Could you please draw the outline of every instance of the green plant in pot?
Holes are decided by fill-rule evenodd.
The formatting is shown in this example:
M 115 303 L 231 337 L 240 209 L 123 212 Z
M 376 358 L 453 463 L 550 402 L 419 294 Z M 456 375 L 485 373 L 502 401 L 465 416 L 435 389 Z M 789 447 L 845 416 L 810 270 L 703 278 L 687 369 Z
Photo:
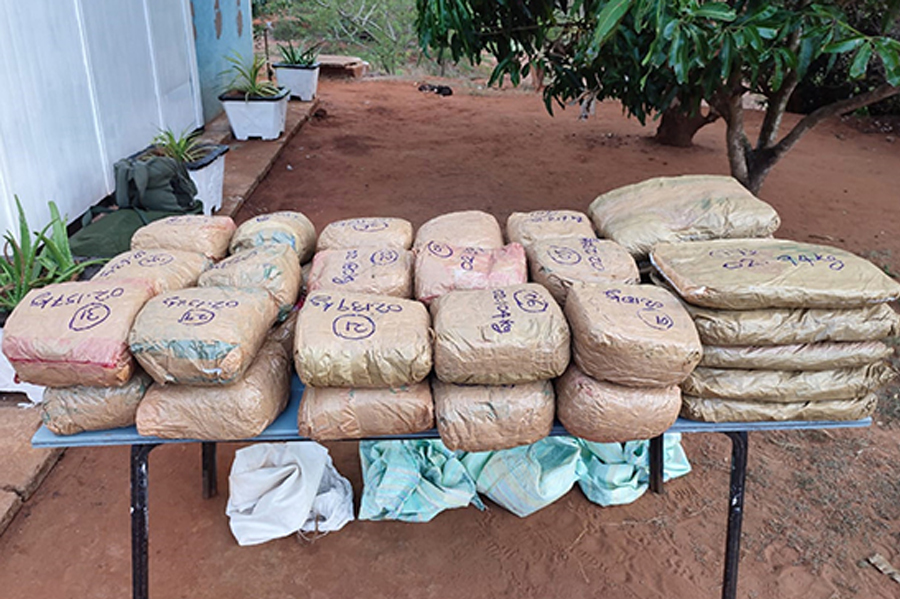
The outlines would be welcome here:
M 307 102 L 312 101 L 316 96 L 319 68 L 318 56 L 322 44 L 318 43 L 307 47 L 301 46 L 295 47 L 290 41 L 287 46 L 283 45 L 278 48 L 282 58 L 281 62 L 274 64 L 277 78 L 279 83 L 290 89 L 291 96 Z
M 277 139 L 284 130 L 289 90 L 285 87 L 281 87 L 263 77 L 265 66 L 265 59 L 261 56 L 255 56 L 249 63 L 239 55 L 235 54 L 225 58 L 232 65 L 225 73 L 231 76 L 225 92 L 219 96 L 227 115 L 235 138 L 242 141 L 255 136 L 265 140 Z
M 190 131 L 186 130 L 179 134 L 174 133 L 171 129 L 163 129 L 154 137 L 150 151 L 157 155 L 169 157 L 185 165 L 189 175 L 197 189 L 197 198 L 203 203 L 203 212 L 208 215 L 222 207 L 225 153 L 229 150 L 228 145 L 204 143 L 200 138 L 200 130 Z

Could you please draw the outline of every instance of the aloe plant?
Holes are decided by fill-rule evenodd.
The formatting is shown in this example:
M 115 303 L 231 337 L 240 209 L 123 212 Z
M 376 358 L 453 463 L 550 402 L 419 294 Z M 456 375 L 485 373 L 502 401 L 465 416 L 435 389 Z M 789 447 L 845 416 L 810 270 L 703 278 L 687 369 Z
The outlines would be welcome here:
M 240 54 L 235 53 L 225 58 L 232 66 L 224 72 L 233 76 L 227 87 L 227 91 L 243 93 L 246 99 L 257 97 L 270 97 L 277 96 L 282 90 L 274 82 L 260 78 L 267 64 L 262 56 L 254 55 L 252 62 L 248 65 Z
M 200 132 L 185 130 L 180 135 L 175 133 L 170 129 L 161 129 L 159 133 L 153 138 L 152 143 L 158 152 L 165 156 L 171 157 L 180 162 L 188 163 L 195 161 L 203 157 L 204 153 L 202 144 L 199 138 Z
M 301 46 L 295 47 L 289 41 L 287 46 L 279 46 L 278 48 L 282 58 L 282 62 L 289 65 L 307 67 L 311 67 L 316 63 L 322 43 L 320 42 L 309 47 L 305 48 Z

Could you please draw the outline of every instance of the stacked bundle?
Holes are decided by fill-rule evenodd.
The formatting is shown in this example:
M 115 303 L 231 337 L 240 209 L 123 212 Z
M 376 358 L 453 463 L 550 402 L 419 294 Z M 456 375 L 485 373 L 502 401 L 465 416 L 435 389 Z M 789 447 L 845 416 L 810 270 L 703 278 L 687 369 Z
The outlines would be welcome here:
M 876 340 L 898 332 L 898 315 L 885 304 L 900 297 L 900 285 L 866 260 L 838 248 L 780 240 L 752 240 L 748 239 L 657 245 L 650 258 L 664 281 L 685 300 L 705 346 L 702 365 L 684 382 L 684 417 L 707 421 L 812 420 L 852 420 L 870 415 L 876 406 L 873 391 L 893 376 L 883 359 L 892 353 L 889 347 Z

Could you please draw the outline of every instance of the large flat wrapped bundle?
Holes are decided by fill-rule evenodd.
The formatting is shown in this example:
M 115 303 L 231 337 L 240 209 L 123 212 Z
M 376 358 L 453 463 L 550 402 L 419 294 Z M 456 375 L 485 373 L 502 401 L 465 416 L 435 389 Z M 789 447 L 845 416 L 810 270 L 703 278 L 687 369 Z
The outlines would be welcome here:
M 148 375 L 138 370 L 132 378 L 122 386 L 112 387 L 76 386 L 61 388 L 46 388 L 41 406 L 41 415 L 43 423 L 49 430 L 58 435 L 69 435 L 84 432 L 130 426 L 134 424 L 136 411 L 140 402 L 152 381 Z
M 814 371 L 786 371 L 697 368 L 681 385 L 686 395 L 704 398 L 718 398 L 789 403 L 794 402 L 833 400 L 843 400 L 864 395 L 893 379 L 895 374 L 885 363 L 880 362 L 860 367 Z
M 900 285 L 872 263 L 847 251 L 833 247 L 783 240 L 740 239 L 657 245 L 650 256 L 653 265 L 671 287 L 689 303 L 710 308 L 743 310 L 769 308 L 852 308 L 900 299 Z
M 252 438 L 263 432 L 286 407 L 290 394 L 290 355 L 278 340 L 270 339 L 263 344 L 250 367 L 242 377 L 229 386 L 205 387 L 185 385 L 152 385 L 138 408 L 136 419 L 138 434 L 173 439 L 232 440 Z
M 308 280 L 308 291 L 329 290 L 355 293 L 381 295 L 409 298 L 412 296 L 412 287 L 414 256 L 412 252 L 404 249 L 387 247 L 362 247 L 344 249 L 319 251 L 314 257 Z
M 178 250 L 203 254 L 217 260 L 227 255 L 230 241 L 236 228 L 232 218 L 223 216 L 183 215 L 170 217 L 155 221 L 138 229 L 131 238 L 131 250 L 154 250 L 159 249 Z
M 445 245 L 453 245 L 461 247 L 486 248 L 498 248 L 504 245 L 502 232 L 499 224 L 493 215 L 479 210 L 472 210 L 448 213 L 429 220 L 420 227 L 416 234 L 414 248 L 419 252 L 432 241 Z
M 653 388 L 627 387 L 589 377 L 574 365 L 570 365 L 565 374 L 556 381 L 557 405 L 558 418 L 570 434 L 595 442 L 607 443 L 649 439 L 664 433 L 677 419 L 681 406 L 681 391 L 677 385 Z
M 230 243 L 230 250 L 232 254 L 254 247 L 273 244 L 284 244 L 290 246 L 296 254 L 300 263 L 308 261 L 314 253 L 316 244 L 316 230 L 312 222 L 302 212 L 288 211 L 280 211 L 254 217 L 241 224 L 234 233 Z
M 393 297 L 332 292 L 315 292 L 310 295 L 298 315 L 294 349 L 296 370 L 302 382 L 315 387 L 353 387 L 372 388 L 395 387 L 416 383 L 425 379 L 432 367 L 432 353 L 428 311 L 421 303 Z
M 149 302 L 136 318 L 129 339 L 131 349 L 138 361 L 156 382 L 190 385 L 227 385 L 241 378 L 255 357 L 278 313 L 277 305 L 268 292 L 263 289 L 208 287 L 182 290 L 159 295 Z
M 296 302 L 299 293 L 301 280 L 301 268 L 294 252 L 285 244 L 254 247 L 237 253 L 211 267 L 201 275 L 198 282 L 200 287 L 229 287 L 263 289 L 270 293 L 276 302 L 282 315 L 286 314 Z
M 545 286 L 551 293 L 560 305 L 564 307 L 569 288 L 576 282 L 587 283 L 606 283 L 619 282 L 636 285 L 640 280 L 640 274 L 633 258 L 622 246 L 610 240 L 602 240 L 592 237 L 570 237 L 568 238 L 547 238 L 533 243 L 526 248 L 532 280 Z
M 527 263 L 524 249 L 520 244 L 514 243 L 498 248 L 485 248 L 463 247 L 443 244 L 436 242 L 430 242 L 417 253 L 415 267 L 416 298 L 429 304 L 434 298 L 451 291 L 489 289 L 527 283 Z
M 582 212 L 570 210 L 542 210 L 526 213 L 514 212 L 507 218 L 506 231 L 508 241 L 521 244 L 527 248 L 532 243 L 551 238 L 574 237 L 584 237 L 591 238 L 595 237 L 594 231 L 588 216 Z
M 574 360 L 582 371 L 592 377 L 632 387 L 665 387 L 679 383 L 692 371 L 702 357 L 701 345 L 692 321 L 677 298 L 662 288 L 648 285 L 588 284 L 574 284 L 570 290 L 566 304 L 565 311 L 572 329 Z
M 309 386 L 305 388 L 298 415 L 298 427 L 299 435 L 321 441 L 343 439 L 355 439 L 377 436 L 411 434 L 430 429 L 435 424 L 431 389 L 427 380 L 415 384 L 393 388 L 372 389 L 350 388 L 318 388 Z
M 317 245 L 317 251 L 367 246 L 388 247 L 404 249 L 410 249 L 413 238 L 413 228 L 411 223 L 405 219 L 384 217 L 386 218 L 357 218 L 338 221 L 330 223 L 320 234 Z
M 867 394 L 858 398 L 842 400 L 786 403 L 760 401 L 762 402 L 708 398 L 698 398 L 684 395 L 681 416 L 692 420 L 710 422 L 745 422 L 798 420 L 803 421 L 846 421 L 862 419 L 872 415 L 877 405 L 877 394 Z
M 50 387 L 87 386 L 121 386 L 133 376 L 134 362 L 128 346 L 128 336 L 136 316 L 145 304 L 155 293 L 153 283 L 143 280 L 71 282 L 51 285 L 30 291 L 10 315 L 4 327 L 2 349 L 21 381 Z
M 561 310 L 545 288 L 537 284 L 523 284 L 509 287 L 487 290 L 452 292 L 439 297 L 431 305 L 435 334 L 434 351 L 435 373 L 440 380 L 451 383 L 491 385 L 516 384 L 549 379 L 562 375 L 569 361 L 569 329 Z
M 727 238 L 751 238 L 771 236 L 780 225 L 780 219 L 773 207 L 757 198 L 732 177 L 707 175 L 691 175 L 687 176 L 656 178 L 610 191 L 596 198 L 590 205 L 589 213 L 600 236 L 616 240 L 636 257 L 644 258 L 658 242 L 678 242 Z
M 194 286 L 202 272 L 212 264 L 211 260 L 203 254 L 173 250 L 137 250 L 123 253 L 113 258 L 99 271 L 92 277 L 94 281 L 110 281 L 124 279 L 144 279 L 152 282 L 157 293 L 165 292 Z
M 828 342 L 771 346 L 704 346 L 700 366 L 724 369 L 799 370 L 805 371 L 835 369 L 850 367 L 860 367 L 883 360 L 892 355 L 893 349 L 880 341 L 867 341 L 865 342 Z
M 457 385 L 434 379 L 433 384 L 436 423 L 442 440 L 447 449 L 474 452 L 500 450 L 533 443 L 549 435 L 553 421 L 555 404 L 553 386 L 549 380 L 513 385 Z

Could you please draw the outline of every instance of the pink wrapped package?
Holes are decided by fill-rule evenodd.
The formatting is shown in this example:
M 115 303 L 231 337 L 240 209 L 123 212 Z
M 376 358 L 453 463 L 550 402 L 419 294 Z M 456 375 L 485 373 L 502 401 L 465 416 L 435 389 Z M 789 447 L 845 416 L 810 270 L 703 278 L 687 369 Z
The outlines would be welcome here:
M 415 267 L 415 290 L 417 299 L 426 303 L 445 293 L 456 290 L 472 290 L 498 288 L 527 282 L 527 266 L 524 247 L 516 242 L 496 249 L 464 247 L 457 247 L 433 241 L 417 251 Z

